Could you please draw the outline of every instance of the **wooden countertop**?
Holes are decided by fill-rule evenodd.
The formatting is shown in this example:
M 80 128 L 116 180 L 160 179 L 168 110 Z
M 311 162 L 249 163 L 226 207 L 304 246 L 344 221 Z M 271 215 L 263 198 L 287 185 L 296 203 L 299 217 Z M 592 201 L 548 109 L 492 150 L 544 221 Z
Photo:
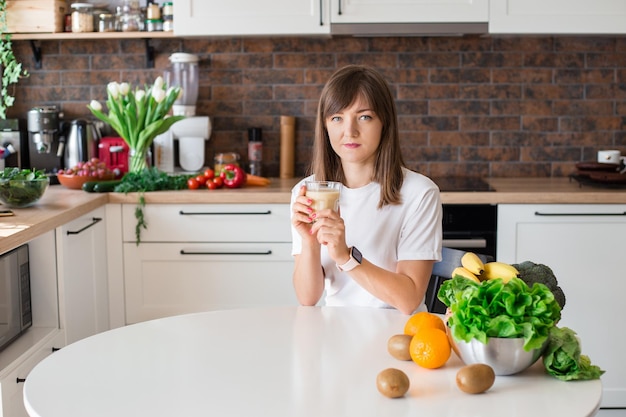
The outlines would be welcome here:
M 108 195 L 104 194 L 99 195 L 67 189 L 62 186 L 50 186 L 46 192 L 36 205 L 23 209 L 12 209 L 14 216 L 6 217 L 0 217 L 0 253 L 3 253 L 31 240 L 42 234 L 54 229 L 103 205 L 108 202 Z
M 447 204 L 626 204 L 626 189 L 607 189 L 582 186 L 566 178 L 488 178 L 487 181 L 496 192 L 442 192 L 442 203 Z M 67 189 L 60 185 L 50 186 L 43 198 L 35 206 L 24 209 L 14 209 L 15 217 L 0 217 L 0 253 L 3 253 L 42 234 L 108 203 L 136 204 L 140 195 L 136 193 L 122 194 L 118 193 L 100 194 Z M 274 178 L 269 187 L 250 187 L 232 190 L 224 189 L 212 191 L 206 190 L 165 191 L 144 193 L 147 204 L 216 204 L 220 203 L 241 204 L 249 203 L 284 204 L 289 203 L 291 189 L 298 179 L 278 179 Z

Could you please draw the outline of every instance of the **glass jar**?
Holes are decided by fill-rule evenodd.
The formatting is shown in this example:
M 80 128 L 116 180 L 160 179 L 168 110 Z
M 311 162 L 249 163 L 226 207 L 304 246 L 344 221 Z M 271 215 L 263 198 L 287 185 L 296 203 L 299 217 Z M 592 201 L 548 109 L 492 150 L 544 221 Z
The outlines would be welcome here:
M 169 32 L 173 31 L 173 19 L 170 17 L 163 16 L 163 31 Z
M 161 19 L 161 12 L 159 7 L 158 4 L 157 4 L 153 2 L 149 2 L 146 9 L 146 19 L 149 20 L 157 20 Z
M 164 2 L 162 8 L 162 15 L 165 16 L 169 16 L 173 18 L 173 3 L 171 2 Z
M 71 22 L 72 32 L 94 32 L 93 19 L 93 5 L 88 3 L 73 3 L 71 6 L 72 10 L 71 17 Z
M 98 27 L 98 32 L 111 32 L 115 31 L 115 19 L 114 14 L 106 13 L 99 14 Z
M 219 153 L 215 155 L 214 160 L 214 170 L 217 176 L 221 171 L 225 165 L 230 164 L 234 164 L 238 166 L 240 157 L 238 153 L 232 152 L 227 153 Z
M 159 31 L 163 31 L 163 21 L 160 19 L 147 19 L 146 22 L 146 31 L 150 32 Z
M 124 32 L 128 32 L 141 31 L 143 24 L 143 20 L 141 15 L 141 11 L 138 0 L 124 0 L 119 18 L 119 27 L 120 31 Z

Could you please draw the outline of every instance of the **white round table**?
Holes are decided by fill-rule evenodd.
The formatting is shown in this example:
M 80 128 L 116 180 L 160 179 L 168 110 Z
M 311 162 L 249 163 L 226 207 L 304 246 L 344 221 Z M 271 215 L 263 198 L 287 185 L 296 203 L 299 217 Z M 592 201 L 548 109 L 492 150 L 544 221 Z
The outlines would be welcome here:
M 497 377 L 494 386 L 484 394 L 471 395 L 460 392 L 455 383 L 455 374 L 462 364 L 454 353 L 444 367 L 434 370 L 423 369 L 412 362 L 399 361 L 390 356 L 386 349 L 388 337 L 402 332 L 407 317 L 397 311 L 363 308 L 303 307 L 280 307 L 276 308 L 228 310 L 179 316 L 145 322 L 101 333 L 65 347 L 38 364 L 28 376 L 24 388 L 25 406 L 31 417 L 84 417 L 263 416 L 272 417 L 495 416 L 588 416 L 596 413 L 601 399 L 601 380 L 570 382 L 563 382 L 545 374 L 541 361 L 521 374 Z M 406 371 L 412 386 L 404 398 L 387 399 L 377 391 L 375 381 L 378 373 L 389 366 Z

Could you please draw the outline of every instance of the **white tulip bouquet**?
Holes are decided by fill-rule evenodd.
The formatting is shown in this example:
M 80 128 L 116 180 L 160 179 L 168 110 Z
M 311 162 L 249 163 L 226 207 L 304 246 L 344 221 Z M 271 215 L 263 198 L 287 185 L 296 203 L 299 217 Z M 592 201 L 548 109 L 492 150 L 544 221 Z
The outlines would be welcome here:
M 107 102 L 108 114 L 104 113 L 102 105 L 97 100 L 93 100 L 87 106 L 94 116 L 108 124 L 122 137 L 130 148 L 129 172 L 139 172 L 147 167 L 146 156 L 150 146 L 155 137 L 165 132 L 175 123 L 185 116 L 167 116 L 174 103 L 182 94 L 182 89 L 178 87 L 166 87 L 163 78 L 158 76 L 153 85 L 142 88 L 137 88 L 133 91 L 129 83 L 110 82 L 107 86 Z

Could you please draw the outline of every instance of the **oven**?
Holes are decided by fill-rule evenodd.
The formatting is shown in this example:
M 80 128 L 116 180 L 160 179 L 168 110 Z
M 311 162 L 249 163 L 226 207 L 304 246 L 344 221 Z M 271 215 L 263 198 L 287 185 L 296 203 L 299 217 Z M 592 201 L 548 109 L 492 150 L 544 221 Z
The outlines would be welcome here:
M 443 246 L 464 251 L 470 251 L 484 256 L 486 260 L 496 260 L 497 219 L 497 204 L 443 204 Z M 494 191 L 486 182 L 478 178 L 462 178 L 449 177 L 439 179 L 433 178 L 442 192 L 457 192 Z M 436 294 L 442 282 L 448 278 L 432 275 L 426 295 L 426 300 L 432 300 L 428 305 L 432 312 L 445 314 L 445 306 L 436 298 Z

